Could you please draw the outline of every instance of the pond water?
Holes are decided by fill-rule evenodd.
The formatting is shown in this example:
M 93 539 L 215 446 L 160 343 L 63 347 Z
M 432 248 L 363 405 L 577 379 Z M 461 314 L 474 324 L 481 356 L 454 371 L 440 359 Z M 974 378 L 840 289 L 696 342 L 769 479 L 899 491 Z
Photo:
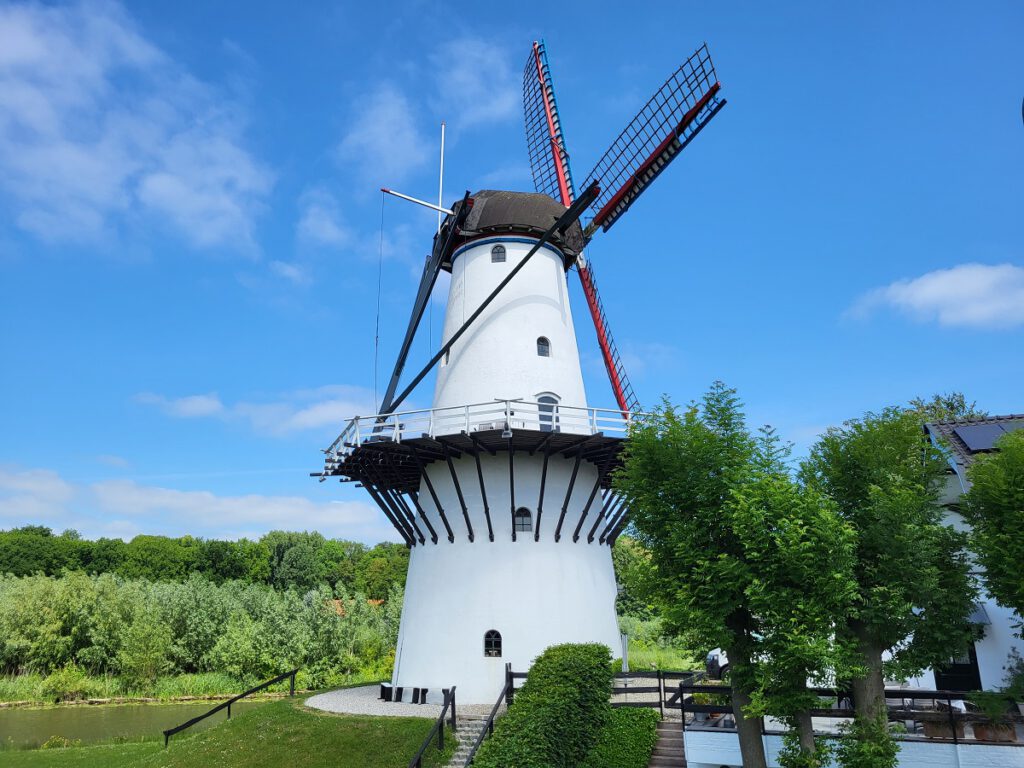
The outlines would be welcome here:
M 191 718 L 208 711 L 219 703 L 215 701 L 169 704 L 84 705 L 61 706 L 38 709 L 17 708 L 0 709 L 0 750 L 36 748 L 53 736 L 59 736 L 72 740 L 80 740 L 82 744 L 116 740 L 138 740 L 144 737 L 162 737 L 162 731 L 180 724 Z M 227 713 L 223 710 L 180 734 L 182 736 L 224 722 Z M 265 703 L 265 701 L 239 701 L 232 705 L 232 717 Z

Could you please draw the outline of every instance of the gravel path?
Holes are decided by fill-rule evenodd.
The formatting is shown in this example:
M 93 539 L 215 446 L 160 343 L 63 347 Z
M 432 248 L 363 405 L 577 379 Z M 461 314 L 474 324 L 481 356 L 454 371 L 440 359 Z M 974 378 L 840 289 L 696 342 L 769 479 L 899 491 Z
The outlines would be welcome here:
M 403 702 L 386 702 L 379 699 L 379 685 L 370 685 L 361 687 L 341 689 L 309 697 L 304 703 L 309 707 L 336 713 L 358 714 L 380 716 L 405 716 L 422 717 L 434 719 L 438 717 L 442 708 L 440 704 L 415 704 Z M 490 705 L 459 705 L 456 698 L 457 711 L 458 715 L 489 714 Z

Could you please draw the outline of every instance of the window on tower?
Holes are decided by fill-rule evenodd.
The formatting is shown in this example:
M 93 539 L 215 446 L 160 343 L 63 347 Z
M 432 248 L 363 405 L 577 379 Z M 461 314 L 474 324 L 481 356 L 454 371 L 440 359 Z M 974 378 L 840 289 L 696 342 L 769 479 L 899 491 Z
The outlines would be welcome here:
M 541 431 L 548 432 L 555 431 L 559 431 L 558 422 L 558 398 L 550 394 L 538 395 L 538 412 Z
M 515 511 L 514 518 L 515 531 L 518 533 L 532 531 L 532 515 L 529 509 L 523 508 L 519 508 Z
M 491 259 L 492 263 L 506 262 L 506 248 L 502 245 L 496 245 L 491 250 Z
M 537 355 L 544 357 L 550 357 L 550 341 L 545 337 L 539 337 L 537 340 Z
M 484 653 L 485 657 L 502 657 L 502 641 L 501 634 L 495 630 L 490 630 L 485 633 L 484 640 Z

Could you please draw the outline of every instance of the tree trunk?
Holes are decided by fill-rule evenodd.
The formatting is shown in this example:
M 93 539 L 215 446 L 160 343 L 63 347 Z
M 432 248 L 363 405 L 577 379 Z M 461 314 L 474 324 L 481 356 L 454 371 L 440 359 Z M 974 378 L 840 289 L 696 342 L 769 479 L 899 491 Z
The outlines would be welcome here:
M 816 744 L 813 729 L 812 717 L 809 711 L 804 711 L 797 714 L 792 718 L 798 735 L 801 749 L 804 753 L 813 754 L 816 752 Z
M 857 640 L 858 650 L 867 672 L 863 677 L 852 679 L 852 690 L 855 710 L 858 716 L 865 720 L 874 721 L 885 711 L 884 688 L 884 681 L 882 667 L 882 648 L 872 641 L 866 628 L 859 622 L 850 622 L 850 628 Z
M 743 764 L 744 768 L 767 768 L 767 764 L 762 736 L 762 718 L 748 718 L 744 715 L 743 708 L 749 705 L 751 700 L 748 687 L 745 683 L 749 673 L 749 656 L 738 647 L 724 649 L 728 657 L 731 671 L 733 709 Z

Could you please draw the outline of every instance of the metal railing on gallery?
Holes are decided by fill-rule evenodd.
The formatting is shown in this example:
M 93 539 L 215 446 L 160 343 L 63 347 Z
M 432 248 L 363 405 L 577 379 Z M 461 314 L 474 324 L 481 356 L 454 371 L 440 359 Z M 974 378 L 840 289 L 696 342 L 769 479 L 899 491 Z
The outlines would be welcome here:
M 586 408 L 523 400 L 496 400 L 490 402 L 440 408 L 416 410 L 353 418 L 325 452 L 329 458 L 343 456 L 368 441 L 391 440 L 399 443 L 404 439 L 477 432 L 498 429 L 508 430 L 523 429 L 543 431 L 557 431 L 571 434 L 590 435 L 601 433 L 611 436 L 627 436 L 632 422 L 645 414 L 624 412 L 616 409 Z

